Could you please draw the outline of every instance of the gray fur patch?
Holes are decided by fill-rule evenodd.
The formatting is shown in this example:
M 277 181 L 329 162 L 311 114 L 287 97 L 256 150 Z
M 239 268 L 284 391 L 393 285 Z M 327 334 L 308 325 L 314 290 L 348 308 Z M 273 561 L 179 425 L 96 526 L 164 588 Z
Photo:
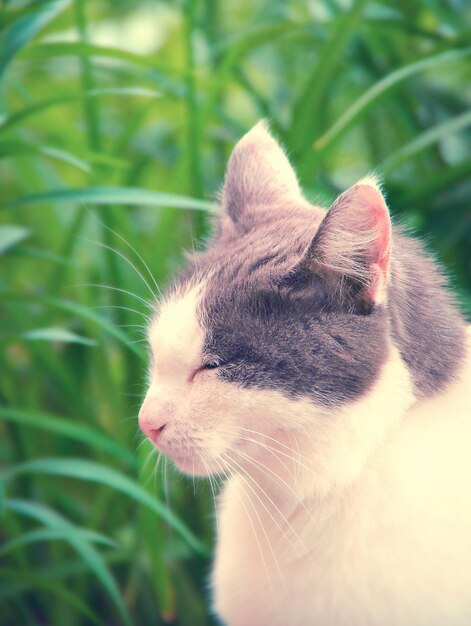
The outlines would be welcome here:
M 313 284 L 310 293 L 297 294 L 256 285 L 248 289 L 244 286 L 232 289 L 230 294 L 212 291 L 218 288 L 214 282 L 204 301 L 205 313 L 211 321 L 207 331 L 205 347 L 210 354 L 217 354 L 222 363 L 218 372 L 222 379 L 248 387 L 276 389 L 291 397 L 308 396 L 321 405 L 337 404 L 361 396 L 375 380 L 386 353 L 386 315 L 379 309 L 367 317 L 359 315 L 353 316 L 337 309 L 320 284 Z
M 333 219 L 324 220 L 325 212 L 295 195 L 288 197 L 286 182 L 275 181 L 274 188 L 282 191 L 277 198 L 273 190 L 256 193 L 255 181 L 245 172 L 245 184 L 238 188 L 236 173 L 242 175 L 244 155 L 253 163 L 255 158 L 263 158 L 248 139 L 242 141 L 231 160 L 224 193 L 225 207 L 218 219 L 214 236 L 205 252 L 190 255 L 188 266 L 180 278 L 179 288 L 203 279 L 206 285 L 200 306 L 200 321 L 206 332 L 204 351 L 219 359 L 218 375 L 224 380 L 246 387 L 278 390 L 290 397 L 308 396 L 321 405 L 340 404 L 357 399 L 367 393 L 377 379 L 387 356 L 388 341 L 391 337 L 412 374 L 418 396 L 428 396 L 443 389 L 456 375 L 464 355 L 465 325 L 435 264 L 414 240 L 406 238 L 399 228 L 393 228 L 391 268 L 387 304 L 376 305 L 363 299 L 367 262 L 351 238 L 344 251 L 337 243 L 335 231 L 325 234 L 330 222 L 339 227 L 337 202 Z M 322 256 L 326 242 L 333 241 L 341 265 L 334 280 L 322 270 L 323 263 L 305 262 L 316 257 L 316 243 Z M 355 191 L 342 196 L 350 204 L 348 208 L 358 231 L 358 223 L 364 242 L 370 238 L 369 223 L 364 226 L 355 213 Z M 257 168 L 266 178 L 268 174 L 261 165 Z M 322 222 L 322 238 L 315 237 Z M 281 153 L 284 174 L 286 157 Z
M 293 268 L 298 266 L 324 213 L 319 209 L 293 206 L 286 209 L 279 207 L 258 211 L 252 218 L 251 228 L 244 234 L 230 229 L 220 234 L 208 251 L 195 256 L 193 270 L 197 276 L 206 276 L 206 287 L 201 304 L 201 323 L 205 325 L 206 337 L 204 349 L 208 354 L 217 355 L 221 363 L 217 373 L 222 379 L 247 387 L 276 389 L 291 397 L 308 396 L 321 405 L 338 404 L 362 396 L 373 384 L 386 357 L 387 329 L 387 316 L 384 308 L 379 307 L 368 315 L 355 313 L 333 294 L 322 279 L 316 276 L 297 276 L 291 281 Z M 277 214 L 276 221 L 267 211 Z M 190 280 L 188 269 L 184 280 Z
M 392 336 L 413 376 L 418 394 L 422 396 L 432 395 L 441 390 L 455 378 L 464 358 L 466 341 L 464 320 L 447 286 L 444 278 L 435 262 L 423 251 L 420 242 L 405 236 L 396 229 L 394 240 L 394 251 L 391 269 L 391 279 L 389 288 L 388 313 L 391 326 Z
M 221 363 L 217 373 L 222 379 L 247 387 L 278 390 L 290 397 L 308 396 L 320 405 L 332 405 L 354 400 L 367 393 L 377 378 L 386 357 L 388 335 L 392 337 L 412 374 L 418 395 L 425 396 L 441 390 L 455 376 L 464 352 L 464 324 L 435 265 L 422 251 L 418 243 L 394 229 L 394 250 L 387 306 L 377 306 L 370 310 L 356 309 L 321 276 L 292 277 L 292 269 L 298 265 L 324 215 L 320 209 L 293 206 L 288 208 L 272 207 L 252 214 L 250 227 L 244 234 L 232 227 L 222 230 L 205 253 L 196 253 L 182 277 L 182 283 L 206 278 L 206 289 L 201 302 L 201 322 L 206 330 L 205 352 L 218 357 Z

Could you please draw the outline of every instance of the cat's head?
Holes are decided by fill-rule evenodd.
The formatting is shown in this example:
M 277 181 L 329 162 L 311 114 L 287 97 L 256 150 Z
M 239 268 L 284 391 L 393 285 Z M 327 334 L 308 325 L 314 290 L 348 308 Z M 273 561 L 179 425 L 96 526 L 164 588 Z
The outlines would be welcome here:
M 239 141 L 229 161 L 215 233 L 206 251 L 189 256 L 187 268 L 163 301 L 158 304 L 148 333 L 151 352 L 150 385 L 139 415 L 141 429 L 161 451 L 170 456 L 179 468 L 189 473 L 202 474 L 246 466 L 245 457 L 268 460 L 269 456 L 295 449 L 307 438 L 318 437 L 328 446 L 327 424 L 339 424 L 333 417 L 362 402 L 375 386 L 389 354 L 386 302 L 391 248 L 391 225 L 386 205 L 375 179 L 364 179 L 341 195 L 327 212 L 308 203 L 302 196 L 295 175 L 283 151 L 261 122 Z

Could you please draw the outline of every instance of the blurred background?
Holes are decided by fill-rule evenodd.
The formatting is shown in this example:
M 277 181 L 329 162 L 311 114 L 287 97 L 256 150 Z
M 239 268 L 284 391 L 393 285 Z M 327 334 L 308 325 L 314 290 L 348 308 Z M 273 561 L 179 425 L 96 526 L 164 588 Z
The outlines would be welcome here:
M 465 311 L 471 312 L 471 47 L 471 5 L 468 0 L 152 0 L 3 0 L 0 4 L 0 619 L 4 625 L 203 625 L 215 623 L 208 609 L 208 580 L 214 536 L 212 484 L 181 477 L 155 455 L 137 431 L 137 413 L 146 383 L 146 348 L 143 331 L 152 301 L 180 267 L 183 250 L 197 244 L 208 230 L 208 220 L 232 144 L 260 118 L 269 118 L 273 132 L 286 146 L 309 198 L 326 206 L 341 191 L 372 170 L 381 174 L 394 218 L 424 239 L 448 269 Z

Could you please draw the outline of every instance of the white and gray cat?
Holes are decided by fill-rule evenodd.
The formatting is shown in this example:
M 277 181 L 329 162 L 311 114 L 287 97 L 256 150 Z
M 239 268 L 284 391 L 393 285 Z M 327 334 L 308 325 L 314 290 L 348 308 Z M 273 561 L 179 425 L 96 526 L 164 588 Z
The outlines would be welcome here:
M 213 574 L 214 608 L 227 626 L 469 626 L 471 620 L 471 358 L 467 330 L 436 266 L 417 243 L 391 226 L 386 204 L 375 180 L 367 177 L 341 195 L 327 212 L 303 199 L 291 165 L 262 122 L 239 141 L 230 159 L 214 234 L 206 251 L 189 255 L 187 268 L 155 312 L 148 331 L 151 351 L 150 385 L 139 415 L 141 429 L 184 473 L 228 475 L 218 508 L 218 542 Z

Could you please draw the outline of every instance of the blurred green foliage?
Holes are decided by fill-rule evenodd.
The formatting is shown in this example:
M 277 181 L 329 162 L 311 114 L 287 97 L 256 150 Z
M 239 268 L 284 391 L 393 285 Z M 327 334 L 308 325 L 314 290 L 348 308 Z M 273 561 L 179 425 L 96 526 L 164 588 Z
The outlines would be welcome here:
M 75 0 L 4 0 L 0 9 L 0 421 L 0 614 L 7 625 L 163 624 L 210 625 L 207 584 L 213 538 L 213 496 L 208 483 L 179 477 L 163 461 L 156 471 L 156 457 L 137 432 L 136 416 L 146 379 L 146 350 L 142 333 L 155 293 L 165 286 L 181 263 L 182 249 L 193 246 L 207 232 L 207 214 L 223 177 L 225 161 L 234 142 L 260 117 L 269 117 L 273 131 L 287 147 L 308 196 L 327 206 L 337 193 L 373 169 L 383 175 L 392 212 L 416 233 L 424 235 L 453 275 L 465 307 L 470 311 L 471 169 L 471 4 L 466 0 L 225 0 L 135 1 Z

